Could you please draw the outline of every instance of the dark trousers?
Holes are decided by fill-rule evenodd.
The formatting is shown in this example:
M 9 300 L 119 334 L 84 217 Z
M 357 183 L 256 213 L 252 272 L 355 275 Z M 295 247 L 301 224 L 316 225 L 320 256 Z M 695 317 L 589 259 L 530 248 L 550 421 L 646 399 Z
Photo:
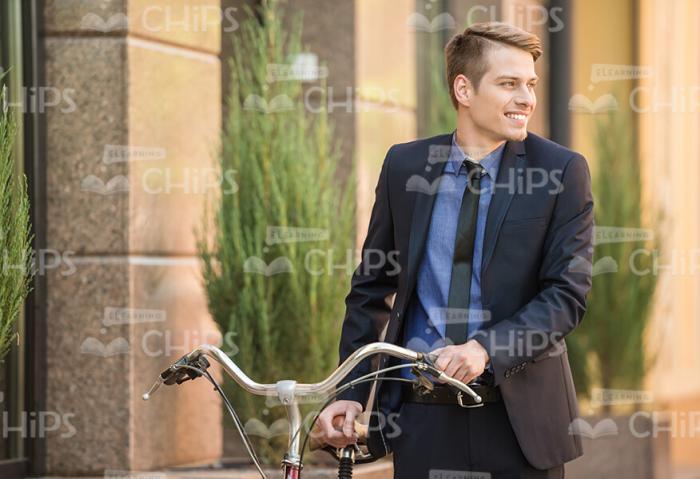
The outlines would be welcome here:
M 528 463 L 519 446 L 509 421 L 505 407 L 501 400 L 476 408 L 463 408 L 457 405 L 428 404 L 404 402 L 395 421 L 397 435 L 390 440 L 393 447 L 394 479 L 564 479 L 564 465 L 548 470 L 537 470 Z

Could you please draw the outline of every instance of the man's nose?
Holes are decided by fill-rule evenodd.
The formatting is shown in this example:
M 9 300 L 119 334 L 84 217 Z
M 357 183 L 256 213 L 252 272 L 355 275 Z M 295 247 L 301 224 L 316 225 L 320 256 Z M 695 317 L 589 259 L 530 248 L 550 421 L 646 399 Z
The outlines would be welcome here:
M 517 105 L 522 108 L 533 108 L 535 101 L 535 96 L 534 91 L 532 91 L 527 87 L 523 87 L 525 88 L 520 89 L 515 99 Z

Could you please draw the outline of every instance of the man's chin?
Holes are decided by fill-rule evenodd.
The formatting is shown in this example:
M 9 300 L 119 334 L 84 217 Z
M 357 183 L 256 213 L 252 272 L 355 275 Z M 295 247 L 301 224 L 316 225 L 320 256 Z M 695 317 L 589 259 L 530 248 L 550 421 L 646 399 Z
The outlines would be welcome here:
M 514 130 L 510 131 L 506 136 L 507 141 L 524 141 L 527 137 L 528 133 L 526 128 L 522 128 L 524 129 Z

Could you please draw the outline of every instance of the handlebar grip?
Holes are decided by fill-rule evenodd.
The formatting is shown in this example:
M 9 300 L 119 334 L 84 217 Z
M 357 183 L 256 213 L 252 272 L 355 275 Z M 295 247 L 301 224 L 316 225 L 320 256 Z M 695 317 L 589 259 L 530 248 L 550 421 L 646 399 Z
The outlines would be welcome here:
M 192 368 L 193 367 L 204 371 L 211 365 L 204 356 L 200 356 L 193 360 L 188 360 L 188 355 L 184 355 L 178 360 L 160 374 L 161 379 L 165 385 L 181 384 L 183 382 L 195 379 L 202 375 Z
M 363 442 L 367 439 L 368 433 L 368 424 L 363 424 L 355 420 L 354 425 L 354 429 L 358 436 L 358 442 Z M 322 441 L 318 436 L 318 434 L 312 434 L 309 441 L 309 447 L 311 451 L 324 448 L 329 445 Z M 338 418 L 343 418 L 340 416 L 335 416 Z

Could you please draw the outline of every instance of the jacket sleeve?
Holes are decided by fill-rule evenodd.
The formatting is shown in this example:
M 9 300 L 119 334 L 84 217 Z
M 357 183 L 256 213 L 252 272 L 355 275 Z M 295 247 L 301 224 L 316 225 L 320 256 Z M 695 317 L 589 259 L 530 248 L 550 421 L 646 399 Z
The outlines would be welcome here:
M 593 249 L 592 245 L 594 221 L 590 173 L 584 156 L 577 154 L 566 164 L 543 248 L 543 258 L 539 275 L 540 291 L 534 298 L 512 316 L 478 332 L 474 339 L 482 345 L 489 354 L 496 384 L 524 369 L 529 361 L 554 347 L 560 347 L 562 339 L 580 323 L 586 310 L 586 298 L 592 285 L 591 264 Z
M 345 300 L 346 309 L 340 341 L 339 354 L 340 364 L 344 361 L 355 351 L 362 346 L 377 341 L 381 332 L 389 321 L 391 309 L 391 297 L 397 290 L 398 272 L 387 264 L 387 259 L 394 248 L 394 231 L 389 198 L 389 178 L 390 161 L 394 147 L 388 151 L 383 163 L 375 191 L 375 200 L 372 210 L 367 234 L 362 250 L 361 262 L 352 276 L 350 291 Z M 339 394 L 337 398 L 357 401 L 365 407 L 371 388 L 371 383 L 363 383 Z M 340 384 L 344 384 L 371 371 L 371 358 L 366 358 Z

